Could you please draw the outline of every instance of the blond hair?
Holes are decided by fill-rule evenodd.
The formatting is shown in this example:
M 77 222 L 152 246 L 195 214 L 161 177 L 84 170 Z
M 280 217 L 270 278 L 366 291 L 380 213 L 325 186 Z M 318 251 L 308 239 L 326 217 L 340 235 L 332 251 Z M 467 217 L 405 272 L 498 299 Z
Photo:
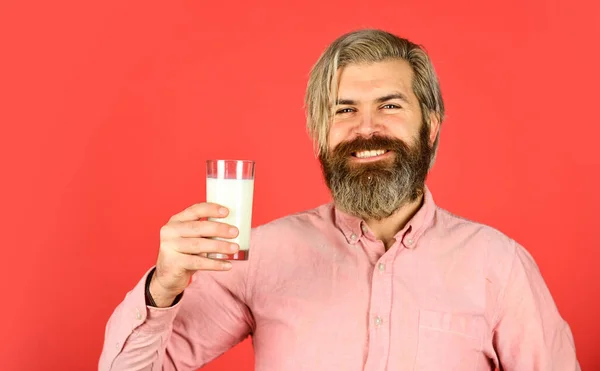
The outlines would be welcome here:
M 393 59 L 401 59 L 407 61 L 413 70 L 413 77 L 412 88 L 419 102 L 424 122 L 429 126 L 431 112 L 435 115 L 441 126 L 444 116 L 444 105 L 438 79 L 430 58 L 422 46 L 415 44 L 408 40 L 381 30 L 366 29 L 348 33 L 338 38 L 325 50 L 311 70 L 305 97 L 305 105 L 307 117 L 307 128 L 315 146 L 315 150 L 318 155 L 324 155 L 327 150 L 327 141 L 332 104 L 337 98 L 337 88 L 336 73 L 339 69 L 351 64 L 378 62 Z M 433 146 L 430 168 L 434 161 L 439 141 L 439 130 Z

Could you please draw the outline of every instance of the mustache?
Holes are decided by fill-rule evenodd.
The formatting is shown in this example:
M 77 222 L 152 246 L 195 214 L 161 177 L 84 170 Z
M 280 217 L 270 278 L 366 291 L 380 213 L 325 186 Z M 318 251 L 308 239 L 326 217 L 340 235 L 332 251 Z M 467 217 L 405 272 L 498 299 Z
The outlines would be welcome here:
M 373 136 L 368 138 L 362 137 L 358 137 L 350 141 L 342 142 L 335 147 L 332 152 L 333 156 L 347 156 L 357 152 L 369 150 L 387 150 L 399 152 L 404 152 L 410 149 L 406 143 L 399 139 L 382 136 Z

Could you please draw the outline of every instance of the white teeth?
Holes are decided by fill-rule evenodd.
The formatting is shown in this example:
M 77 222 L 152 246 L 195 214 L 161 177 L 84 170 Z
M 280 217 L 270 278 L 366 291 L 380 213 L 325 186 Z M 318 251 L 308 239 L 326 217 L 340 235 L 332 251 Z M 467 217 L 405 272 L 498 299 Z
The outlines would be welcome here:
M 361 151 L 356 153 L 356 157 L 361 158 L 367 158 L 382 155 L 387 151 L 383 150 L 370 150 L 368 151 Z

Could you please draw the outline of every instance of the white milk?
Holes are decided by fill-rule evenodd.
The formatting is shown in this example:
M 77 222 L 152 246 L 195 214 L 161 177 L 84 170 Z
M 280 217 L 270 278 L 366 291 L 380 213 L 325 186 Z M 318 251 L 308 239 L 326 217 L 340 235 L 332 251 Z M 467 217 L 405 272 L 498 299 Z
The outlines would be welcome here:
M 215 218 L 210 220 L 221 222 L 236 226 L 239 230 L 239 235 L 235 238 L 226 240 L 240 244 L 240 250 L 248 250 L 250 242 L 251 225 L 254 179 L 227 179 L 207 178 L 206 191 L 207 189 L 207 201 L 216 203 L 229 208 L 229 215 L 225 218 Z

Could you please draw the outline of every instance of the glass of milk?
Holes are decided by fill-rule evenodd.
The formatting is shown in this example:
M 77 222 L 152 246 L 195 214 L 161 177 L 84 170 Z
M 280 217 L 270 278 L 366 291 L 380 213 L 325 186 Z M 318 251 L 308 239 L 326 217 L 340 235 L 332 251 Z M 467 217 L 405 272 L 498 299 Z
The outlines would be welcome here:
M 217 203 L 228 208 L 230 213 L 224 218 L 208 218 L 212 220 L 229 224 L 237 227 L 239 231 L 238 237 L 231 239 L 221 239 L 239 244 L 240 248 L 239 252 L 231 255 L 216 253 L 207 255 L 211 258 L 234 260 L 247 260 L 249 255 L 254 182 L 254 171 L 255 165 L 254 161 L 244 160 L 229 160 L 220 159 L 207 161 L 207 182 L 206 186 L 207 196 L 207 202 Z

